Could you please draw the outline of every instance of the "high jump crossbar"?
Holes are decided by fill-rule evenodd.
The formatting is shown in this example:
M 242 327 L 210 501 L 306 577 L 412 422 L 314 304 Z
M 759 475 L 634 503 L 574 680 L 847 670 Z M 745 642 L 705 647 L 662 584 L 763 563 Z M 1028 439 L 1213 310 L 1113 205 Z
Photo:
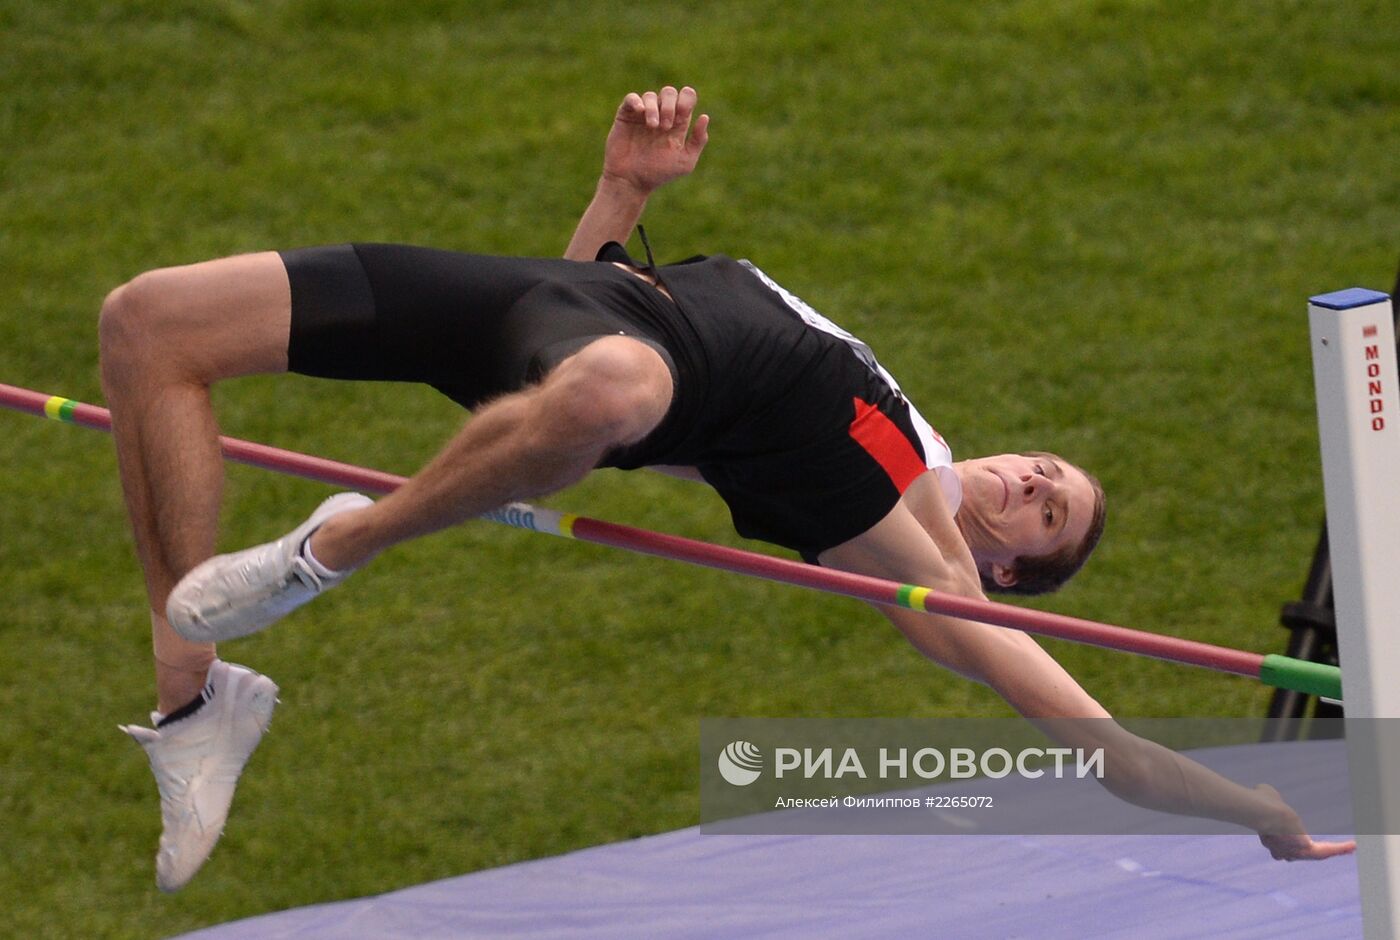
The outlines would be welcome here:
M 718 569 L 872 602 L 960 618 L 1051 637 L 1259 679 L 1268 685 L 1336 699 L 1342 698 L 1339 668 L 1274 654 L 1264 655 L 1057 614 L 949 594 L 923 587 L 821 567 L 520 503 L 511 503 L 481 517 L 505 525 Z M 219 442 L 226 459 L 263 469 L 380 494 L 392 492 L 407 479 L 397 475 L 225 436 Z M 111 413 L 100 407 L 0 383 L 0 406 L 96 430 L 111 432 Z

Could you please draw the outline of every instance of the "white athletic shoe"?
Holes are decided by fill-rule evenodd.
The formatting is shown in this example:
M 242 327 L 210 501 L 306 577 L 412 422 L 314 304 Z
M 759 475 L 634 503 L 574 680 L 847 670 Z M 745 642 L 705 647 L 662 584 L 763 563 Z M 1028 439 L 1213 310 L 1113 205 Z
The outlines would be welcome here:
M 162 831 L 156 856 L 157 885 L 164 892 L 175 892 L 187 884 L 207 859 L 224 829 L 239 774 L 266 731 L 276 703 L 277 686 L 271 679 L 238 665 L 215 661 L 210 669 L 204 704 L 193 714 L 155 730 L 137 726 L 118 726 L 144 748 L 153 770 L 161 798 Z M 161 716 L 153 712 L 153 724 Z
M 319 526 L 333 515 L 373 504 L 371 499 L 357 493 L 341 493 L 329 498 L 300 526 L 279 540 L 230 554 L 215 556 L 195 567 L 176 585 L 167 602 L 167 618 L 176 632 L 190 641 L 204 643 L 227 640 L 256 633 L 345 579 L 349 571 L 332 577 L 318 576 L 300 552 L 303 544 Z

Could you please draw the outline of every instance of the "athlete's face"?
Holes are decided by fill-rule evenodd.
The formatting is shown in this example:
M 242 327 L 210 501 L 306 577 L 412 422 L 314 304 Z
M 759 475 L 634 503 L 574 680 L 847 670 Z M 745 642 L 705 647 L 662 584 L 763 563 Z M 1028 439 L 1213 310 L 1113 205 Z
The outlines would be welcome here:
M 1096 492 L 1083 471 L 1051 453 L 1001 454 L 959 462 L 955 468 L 962 484 L 963 500 L 955 518 L 980 568 L 990 571 L 997 580 L 1014 579 L 1010 569 L 1017 557 L 1048 555 L 1068 545 L 1078 545 L 1085 538 L 1093 516 Z

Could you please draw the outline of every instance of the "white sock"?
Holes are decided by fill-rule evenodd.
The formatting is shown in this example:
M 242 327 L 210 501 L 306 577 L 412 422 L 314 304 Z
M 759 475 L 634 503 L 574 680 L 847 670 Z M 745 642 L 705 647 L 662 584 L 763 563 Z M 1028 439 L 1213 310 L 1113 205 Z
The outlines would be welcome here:
M 309 536 L 304 541 L 301 548 L 301 554 L 316 575 L 322 578 L 336 578 L 341 576 L 344 572 L 334 570 L 327 567 L 317 560 L 312 551 L 311 544 L 311 537 Z

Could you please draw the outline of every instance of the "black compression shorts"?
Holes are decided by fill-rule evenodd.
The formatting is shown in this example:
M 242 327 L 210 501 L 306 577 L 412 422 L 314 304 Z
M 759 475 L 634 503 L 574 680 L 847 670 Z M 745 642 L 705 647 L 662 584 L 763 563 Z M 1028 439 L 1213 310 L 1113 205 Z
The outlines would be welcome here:
M 292 317 L 288 356 L 290 371 L 327 378 L 425 382 L 467 408 L 527 386 L 592 339 L 621 333 L 651 345 L 669 365 L 675 385 L 673 404 L 660 425 L 640 443 L 607 454 L 600 465 L 630 469 L 651 464 L 695 465 L 728 505 L 739 534 L 796 549 L 808 559 L 867 530 L 889 513 L 912 478 L 923 471 L 925 452 L 905 401 L 844 342 L 805 325 L 786 302 L 734 260 L 718 256 L 659 269 L 676 303 L 639 278 L 608 263 L 492 257 L 405 246 L 354 244 L 282 252 L 291 285 Z M 599 255 L 635 265 L 617 245 Z
M 350 244 L 290 250 L 280 253 L 291 284 L 292 318 L 288 350 L 289 371 L 326 378 L 427 383 L 468 409 L 535 382 L 568 356 L 599 337 L 623 334 L 644 342 L 660 353 L 679 385 L 676 366 L 665 346 L 629 314 L 629 306 L 647 306 L 649 285 L 609 265 L 580 266 L 575 262 L 483 256 L 400 245 Z M 593 280 L 605 282 L 618 294 L 629 295 L 632 303 L 603 305 L 579 288 Z

